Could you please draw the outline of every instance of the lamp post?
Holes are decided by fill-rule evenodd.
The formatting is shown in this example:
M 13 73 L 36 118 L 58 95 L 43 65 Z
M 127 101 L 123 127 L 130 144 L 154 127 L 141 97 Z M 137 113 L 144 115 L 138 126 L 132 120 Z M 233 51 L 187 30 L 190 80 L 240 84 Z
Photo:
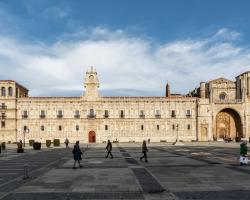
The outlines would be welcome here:
M 178 131 L 178 124 L 176 124 L 176 128 L 177 136 L 176 142 L 179 142 Z
M 23 145 L 25 148 L 25 134 L 28 133 L 29 133 L 29 129 L 27 128 L 28 129 L 24 129 L 23 132 L 24 145 Z

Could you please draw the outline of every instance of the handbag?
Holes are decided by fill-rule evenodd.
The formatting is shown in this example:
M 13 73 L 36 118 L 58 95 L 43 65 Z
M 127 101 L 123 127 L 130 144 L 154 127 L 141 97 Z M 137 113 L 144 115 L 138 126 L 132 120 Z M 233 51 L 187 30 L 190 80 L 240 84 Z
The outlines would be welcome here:
M 243 164 L 248 164 L 248 158 L 245 156 L 240 156 L 240 163 Z

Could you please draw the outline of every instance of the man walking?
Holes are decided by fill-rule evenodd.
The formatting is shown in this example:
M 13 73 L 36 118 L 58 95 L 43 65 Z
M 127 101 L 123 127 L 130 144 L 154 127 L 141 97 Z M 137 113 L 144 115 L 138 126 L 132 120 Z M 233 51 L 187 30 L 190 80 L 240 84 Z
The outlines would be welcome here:
M 140 158 L 141 161 L 144 157 L 145 158 L 145 162 L 148 162 L 147 158 L 147 154 L 148 150 L 146 145 L 146 141 L 144 139 L 142 146 L 142 150 L 143 156 L 141 157 Z
M 108 158 L 109 154 L 111 157 L 112 160 L 113 158 L 113 156 L 111 152 L 112 150 L 112 144 L 109 139 L 106 147 L 107 153 L 108 154 L 104 157 Z
M 66 148 L 68 148 L 69 141 L 68 138 L 66 138 L 64 144 L 65 142 Z
M 240 165 L 246 165 L 248 163 L 247 152 L 248 151 L 247 147 L 247 143 L 248 142 L 244 141 L 240 144 Z
M 79 168 L 82 168 L 82 165 L 80 164 L 80 160 L 82 160 L 82 151 L 80 149 L 79 145 L 79 141 L 76 141 L 76 145 L 75 143 L 72 153 L 73 153 L 74 162 L 73 169 L 76 169 L 76 162 L 78 162 L 79 166 Z

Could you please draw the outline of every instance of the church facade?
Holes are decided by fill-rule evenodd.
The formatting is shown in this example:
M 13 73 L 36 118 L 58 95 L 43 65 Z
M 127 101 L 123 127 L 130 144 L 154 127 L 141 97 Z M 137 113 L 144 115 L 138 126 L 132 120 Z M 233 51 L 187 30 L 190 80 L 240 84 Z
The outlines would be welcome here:
M 30 97 L 28 94 L 28 89 L 14 81 L 10 80 L 0 80 L 0 118 L 1 122 L 0 131 L 0 142 L 16 142 L 20 140 L 27 142 L 30 140 L 45 142 L 47 140 L 59 139 L 63 142 L 67 137 L 71 143 L 77 140 L 83 143 L 101 143 L 109 140 L 123 142 L 139 142 L 150 139 L 151 142 L 173 142 L 177 140 L 188 141 L 216 141 L 225 139 L 236 140 L 244 138 L 248 139 L 250 135 L 250 72 L 246 72 L 237 76 L 235 80 L 228 80 L 224 78 L 220 78 L 207 82 L 201 82 L 199 87 L 185 95 L 171 94 L 169 85 L 166 86 L 166 95 L 161 97 L 109 97 L 101 96 L 98 90 L 99 84 L 97 73 L 92 67 L 91 70 L 87 71 L 84 83 L 85 91 L 83 95 L 78 97 Z

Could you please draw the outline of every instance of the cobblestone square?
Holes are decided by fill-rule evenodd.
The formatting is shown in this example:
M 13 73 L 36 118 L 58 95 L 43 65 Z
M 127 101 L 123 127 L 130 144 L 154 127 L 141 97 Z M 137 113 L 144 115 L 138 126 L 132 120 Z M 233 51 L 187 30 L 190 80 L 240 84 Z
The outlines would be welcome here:
M 72 148 L 49 148 L 43 147 L 41 151 L 35 151 L 26 147 L 25 153 L 21 154 L 15 153 L 15 147 L 11 146 L 7 146 L 7 150 L 0 153 L 0 199 L 2 200 L 57 199 L 73 200 L 88 199 L 144 199 L 148 200 L 163 199 L 178 199 L 182 200 L 187 199 L 249 199 L 250 195 L 250 166 L 240 166 L 238 161 L 239 157 L 239 143 L 207 142 L 192 143 L 187 143 L 183 146 L 174 146 L 168 143 L 152 143 L 148 145 L 149 150 L 148 155 L 148 163 L 140 161 L 141 151 L 141 144 L 137 143 L 119 143 L 113 144 L 113 151 L 114 159 L 105 159 L 105 144 L 92 144 L 90 145 L 80 144 L 84 152 L 82 163 L 82 168 L 73 169 Z M 29 178 L 24 180 L 23 177 L 23 169 L 25 164 L 29 164 Z

